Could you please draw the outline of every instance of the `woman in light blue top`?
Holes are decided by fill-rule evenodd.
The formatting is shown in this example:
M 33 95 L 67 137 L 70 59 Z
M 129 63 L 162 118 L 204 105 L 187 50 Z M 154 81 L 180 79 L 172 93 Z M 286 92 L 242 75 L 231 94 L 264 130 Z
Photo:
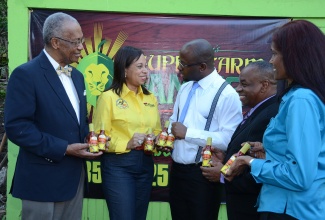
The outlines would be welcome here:
M 254 159 L 248 156 L 239 157 L 233 164 L 229 174 L 226 178 L 230 180 L 241 172 L 246 165 L 251 166 L 251 172 L 257 183 L 264 183 L 257 202 L 258 210 L 262 215 L 262 220 L 298 219 L 303 220 L 319 220 L 325 218 L 325 92 L 325 36 L 314 24 L 303 20 L 298 20 L 287 23 L 276 31 L 273 35 L 271 49 L 273 54 L 270 62 L 274 67 L 276 79 L 286 79 L 289 85 L 282 96 L 278 115 L 271 120 L 264 134 L 263 143 L 266 154 L 266 159 Z M 258 143 L 250 142 L 253 147 Z

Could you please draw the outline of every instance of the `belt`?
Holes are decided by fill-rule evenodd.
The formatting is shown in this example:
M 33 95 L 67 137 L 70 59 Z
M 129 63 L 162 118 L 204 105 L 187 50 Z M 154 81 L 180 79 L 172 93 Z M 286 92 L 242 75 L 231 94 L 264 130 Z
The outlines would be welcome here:
M 184 167 L 185 168 L 186 167 L 190 168 L 191 167 L 198 167 L 202 165 L 202 162 L 195 164 L 197 163 L 187 164 L 183 164 L 175 162 L 173 162 L 173 166 Z
M 143 151 L 144 150 L 144 146 L 143 145 L 139 146 L 133 149 L 136 150 L 140 150 L 138 151 L 142 150 Z

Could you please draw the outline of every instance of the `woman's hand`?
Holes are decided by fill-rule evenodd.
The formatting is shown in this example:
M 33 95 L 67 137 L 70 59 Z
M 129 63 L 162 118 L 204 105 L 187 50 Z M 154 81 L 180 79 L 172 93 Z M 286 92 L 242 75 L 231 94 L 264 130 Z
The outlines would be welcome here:
M 249 161 L 254 158 L 248 156 L 240 156 L 235 159 L 235 160 L 231 165 L 225 176 L 225 179 L 231 182 L 234 177 L 239 175 L 242 174 L 246 167 L 249 166 Z
M 105 148 L 105 152 L 109 152 L 108 151 L 110 144 L 111 137 L 107 136 L 106 137 L 106 141 Z
M 127 149 L 130 150 L 135 149 L 137 147 L 142 146 L 143 143 L 145 139 L 146 135 L 147 134 L 141 133 L 134 133 L 134 134 L 130 140 L 129 141 L 127 145 Z
M 255 158 L 265 159 L 265 151 L 262 143 L 260 142 L 248 142 L 251 146 L 251 148 L 249 152 L 249 155 Z

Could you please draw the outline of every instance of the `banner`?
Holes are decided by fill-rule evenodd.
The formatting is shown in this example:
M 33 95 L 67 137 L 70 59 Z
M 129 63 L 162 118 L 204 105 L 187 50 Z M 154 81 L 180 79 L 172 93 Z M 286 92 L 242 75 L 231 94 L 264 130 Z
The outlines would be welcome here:
M 84 48 L 82 56 L 74 66 L 84 74 L 87 97 L 88 112 L 95 108 L 98 95 L 111 85 L 113 74 L 113 57 L 121 46 L 129 45 L 142 49 L 145 53 L 150 75 L 147 87 L 158 99 L 162 126 L 171 115 L 175 99 L 183 80 L 178 74 L 177 68 L 179 64 L 178 58 L 180 48 L 188 41 L 199 38 L 204 38 L 212 44 L 215 52 L 215 66 L 219 74 L 227 80 L 232 86 L 236 86 L 241 69 L 251 62 L 259 60 L 269 60 L 271 56 L 270 46 L 272 33 L 276 28 L 289 21 L 289 19 L 269 19 L 217 17 L 170 16 L 164 15 L 152 15 L 74 11 L 64 11 L 79 20 L 85 39 Z M 154 155 L 155 169 L 151 201 L 168 201 L 169 174 L 171 163 L 170 153 L 159 152 Z M 31 11 L 30 36 L 30 59 L 38 55 L 43 48 L 42 29 L 46 17 L 58 11 L 36 9 Z M 89 186 L 88 198 L 103 198 L 101 186 L 100 160 L 87 161 L 87 170 Z

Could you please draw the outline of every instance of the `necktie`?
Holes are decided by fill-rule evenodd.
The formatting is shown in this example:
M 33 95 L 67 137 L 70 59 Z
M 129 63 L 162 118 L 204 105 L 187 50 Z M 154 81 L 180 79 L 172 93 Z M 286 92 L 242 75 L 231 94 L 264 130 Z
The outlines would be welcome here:
M 56 70 L 58 75 L 62 74 L 62 73 L 68 76 L 69 77 L 71 77 L 71 73 L 72 69 L 71 67 L 63 67 L 59 66 Z
M 245 113 L 242 121 L 240 125 L 243 125 L 246 121 L 250 115 L 250 111 L 249 111 Z
M 189 105 L 192 97 L 195 92 L 195 91 L 199 86 L 200 85 L 196 82 L 194 82 L 192 87 L 189 93 L 185 104 L 181 113 L 180 117 L 178 121 L 182 123 L 183 123 L 188 110 Z

